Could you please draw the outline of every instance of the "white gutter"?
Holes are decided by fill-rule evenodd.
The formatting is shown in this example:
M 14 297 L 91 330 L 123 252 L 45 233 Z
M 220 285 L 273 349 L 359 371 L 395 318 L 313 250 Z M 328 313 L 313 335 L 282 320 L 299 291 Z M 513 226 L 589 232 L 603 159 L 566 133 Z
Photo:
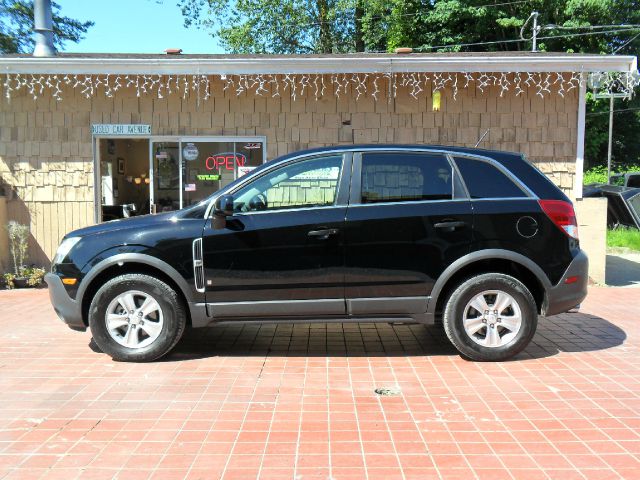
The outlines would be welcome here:
M 161 74 L 165 75 L 192 74 L 218 75 L 223 74 L 252 74 L 357 73 L 412 72 L 631 72 L 637 69 L 636 56 L 590 55 L 529 55 L 486 56 L 480 55 L 449 56 L 443 55 L 370 56 L 266 57 L 207 57 L 169 56 L 163 58 L 73 57 L 34 58 L 30 57 L 0 57 L 0 73 L 21 74 Z

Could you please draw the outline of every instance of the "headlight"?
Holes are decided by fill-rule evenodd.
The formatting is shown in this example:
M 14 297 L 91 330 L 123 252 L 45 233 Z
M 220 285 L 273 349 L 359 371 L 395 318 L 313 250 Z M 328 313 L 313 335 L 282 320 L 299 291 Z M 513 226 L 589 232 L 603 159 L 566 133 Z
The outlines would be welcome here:
M 74 246 L 80 241 L 81 237 L 71 237 L 62 241 L 60 245 L 57 250 L 52 263 L 55 264 L 62 262 L 66 257 Z

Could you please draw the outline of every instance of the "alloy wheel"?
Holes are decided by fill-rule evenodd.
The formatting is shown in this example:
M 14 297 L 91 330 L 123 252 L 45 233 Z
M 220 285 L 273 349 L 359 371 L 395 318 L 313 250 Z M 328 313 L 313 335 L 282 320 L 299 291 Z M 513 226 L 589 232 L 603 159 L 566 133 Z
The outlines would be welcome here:
M 494 348 L 503 346 L 511 342 L 516 336 L 522 326 L 522 313 L 518 302 L 509 294 L 500 290 L 486 290 L 474 296 L 465 307 L 463 315 L 463 325 L 466 333 L 476 343 L 485 347 Z
M 150 295 L 144 292 L 136 290 L 130 290 L 120 294 L 110 302 L 106 312 L 105 321 L 108 333 L 118 344 L 133 349 L 146 347 L 155 341 L 162 331 L 164 320 L 162 309 L 157 301 Z

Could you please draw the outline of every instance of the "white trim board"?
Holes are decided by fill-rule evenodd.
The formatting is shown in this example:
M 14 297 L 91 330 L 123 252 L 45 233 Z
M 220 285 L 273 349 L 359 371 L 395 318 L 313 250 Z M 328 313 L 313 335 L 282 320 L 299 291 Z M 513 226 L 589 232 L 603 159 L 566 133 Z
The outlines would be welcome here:
M 0 74 L 141 74 L 154 75 L 203 74 L 207 75 L 242 74 L 369 73 L 404 72 L 600 72 L 629 72 L 637 70 L 636 56 L 596 55 L 529 55 L 479 55 L 450 56 L 408 55 L 328 56 L 305 57 L 301 56 L 259 57 L 238 57 L 226 56 L 222 58 L 177 56 L 137 58 L 88 56 L 84 57 L 0 57 Z

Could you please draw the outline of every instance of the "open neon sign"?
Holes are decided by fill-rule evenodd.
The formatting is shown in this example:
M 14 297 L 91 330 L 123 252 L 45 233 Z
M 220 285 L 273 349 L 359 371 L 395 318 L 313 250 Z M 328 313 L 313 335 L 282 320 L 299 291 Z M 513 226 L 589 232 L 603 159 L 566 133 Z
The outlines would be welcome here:
M 223 169 L 234 171 L 236 166 L 241 167 L 246 165 L 246 156 L 241 153 L 232 153 L 223 153 L 212 155 L 206 158 L 205 165 L 208 170 L 218 170 Z

